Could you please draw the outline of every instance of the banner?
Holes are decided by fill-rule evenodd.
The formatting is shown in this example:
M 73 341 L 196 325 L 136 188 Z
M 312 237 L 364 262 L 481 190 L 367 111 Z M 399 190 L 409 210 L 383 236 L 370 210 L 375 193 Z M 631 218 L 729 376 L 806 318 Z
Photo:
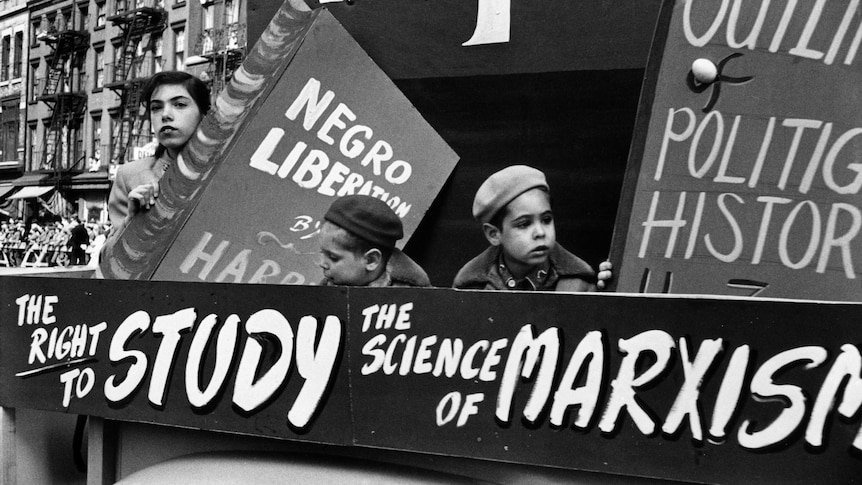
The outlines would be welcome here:
M 402 450 L 526 464 L 698 482 L 848 483 L 857 479 L 862 463 L 862 365 L 858 327 L 862 306 L 857 304 L 584 294 L 514 293 L 428 289 L 343 288 L 104 281 L 5 277 L 0 284 L 0 405 L 332 444 Z
M 862 296 L 859 279 L 862 268 L 862 212 L 859 200 L 862 176 L 858 159 L 862 149 L 862 116 L 855 103 L 861 95 L 858 50 L 860 42 L 859 7 L 856 2 L 743 2 L 680 0 L 665 2 L 652 53 L 615 234 L 615 256 L 619 291 L 719 294 L 858 301 Z
M 0 393 L 3 405 L 183 426 L 340 444 L 350 443 L 350 419 L 346 369 L 342 363 L 346 346 L 346 306 L 331 302 L 346 301 L 345 289 L 297 287 L 288 300 L 254 287 L 173 283 L 167 286 L 118 281 L 82 280 L 71 286 L 68 279 L 26 278 L 2 279 L 3 308 L 0 353 L 4 382 L 11 384 Z M 14 333 L 25 340 L 13 341 Z

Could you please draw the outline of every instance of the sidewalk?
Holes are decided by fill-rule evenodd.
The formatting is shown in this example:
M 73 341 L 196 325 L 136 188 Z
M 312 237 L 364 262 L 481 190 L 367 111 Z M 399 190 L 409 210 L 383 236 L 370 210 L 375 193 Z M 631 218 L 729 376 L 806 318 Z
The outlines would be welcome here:
M 0 267 L 0 276 L 4 275 L 25 276 L 39 276 L 69 278 L 91 278 L 95 271 L 95 267 L 83 266 L 73 266 L 63 267 L 57 266 L 55 267 Z

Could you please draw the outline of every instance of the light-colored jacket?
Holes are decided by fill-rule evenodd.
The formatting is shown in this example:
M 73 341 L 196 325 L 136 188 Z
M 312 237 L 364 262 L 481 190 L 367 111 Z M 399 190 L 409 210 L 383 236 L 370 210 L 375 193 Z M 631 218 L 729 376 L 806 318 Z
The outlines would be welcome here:
M 162 158 L 148 157 L 124 164 L 119 166 L 108 200 L 108 211 L 111 224 L 111 233 L 108 238 L 125 226 L 129 212 L 129 192 L 140 185 L 153 182 L 158 182 L 164 174 L 166 169 L 171 162 L 163 156 Z

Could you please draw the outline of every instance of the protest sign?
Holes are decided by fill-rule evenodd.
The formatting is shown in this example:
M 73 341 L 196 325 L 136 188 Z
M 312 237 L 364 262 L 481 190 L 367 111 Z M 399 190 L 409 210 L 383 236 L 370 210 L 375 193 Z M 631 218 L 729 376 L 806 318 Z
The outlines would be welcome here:
M 325 211 L 337 197 L 356 193 L 370 195 L 385 201 L 403 221 L 406 243 L 455 166 L 456 156 L 328 12 L 324 11 L 316 18 L 299 50 L 263 104 L 248 121 L 237 142 L 226 155 L 228 161 L 214 177 L 193 214 L 158 268 L 153 278 L 167 280 L 286 283 L 291 284 L 316 283 L 323 275 L 315 263 L 318 253 L 317 238 Z
M 858 301 L 862 295 L 858 277 L 862 268 L 862 215 L 858 196 L 862 181 L 858 157 L 862 150 L 862 116 L 855 103 L 862 93 L 857 52 L 862 39 L 857 2 L 747 2 L 665 1 L 652 50 L 622 201 L 619 208 L 613 253 L 620 291 L 723 294 Z
M 438 289 L 327 288 L 163 282 L 114 282 L 6 277 L 0 285 L 0 405 L 57 411 L 294 440 L 420 452 L 507 462 L 699 482 L 850 483 L 862 466 L 862 368 L 857 323 L 862 314 L 860 304 L 717 298 L 641 297 L 605 294 L 508 293 Z
M 352 194 L 370 195 L 386 202 L 403 221 L 405 237 L 398 245 L 403 246 L 410 238 L 459 159 L 326 9 L 304 12 L 285 2 L 255 47 L 222 93 L 177 162 L 166 171 L 154 209 L 130 220 L 116 245 L 110 240 L 101 267 L 106 278 L 289 284 L 315 283 L 323 276 L 316 264 L 318 250 L 316 238 L 325 211 L 336 198 Z

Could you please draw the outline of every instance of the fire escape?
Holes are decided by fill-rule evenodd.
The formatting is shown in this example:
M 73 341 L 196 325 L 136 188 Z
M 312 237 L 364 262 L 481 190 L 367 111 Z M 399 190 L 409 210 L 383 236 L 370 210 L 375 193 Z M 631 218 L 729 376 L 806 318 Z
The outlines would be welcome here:
M 133 145 L 141 143 L 139 133 L 145 133 L 145 117 L 140 115 L 140 106 L 142 90 L 147 79 L 152 73 L 149 65 L 144 62 L 147 57 L 145 53 L 154 51 L 155 37 L 150 34 L 163 32 L 167 25 L 168 14 L 162 7 L 143 6 L 139 0 L 137 8 L 107 18 L 120 29 L 122 42 L 117 49 L 117 57 L 110 80 L 105 86 L 117 93 L 121 100 L 119 108 L 120 118 L 114 129 L 111 162 L 115 164 L 126 163 L 129 153 L 129 148 Z M 150 35 L 144 48 L 144 37 Z
M 227 0 L 222 3 L 222 17 L 219 25 L 213 28 L 204 29 L 199 38 L 195 51 L 200 52 L 200 57 L 208 66 L 202 79 L 206 80 L 214 99 L 230 80 L 233 74 L 240 66 L 246 54 L 246 28 L 245 24 L 238 22 L 240 0 Z
M 47 75 L 42 93 L 37 99 L 45 103 L 51 111 L 51 116 L 44 140 L 43 157 L 40 168 L 44 171 L 52 171 L 58 182 L 63 171 L 72 168 L 79 160 L 73 160 L 74 156 L 83 157 L 83 154 L 74 153 L 74 148 L 70 138 L 74 130 L 80 129 L 87 103 L 87 97 L 83 80 L 80 76 L 74 76 L 74 72 L 81 72 L 86 52 L 89 46 L 89 35 L 88 31 L 56 30 L 52 30 L 40 35 L 40 39 L 50 46 L 52 51 L 47 57 Z

